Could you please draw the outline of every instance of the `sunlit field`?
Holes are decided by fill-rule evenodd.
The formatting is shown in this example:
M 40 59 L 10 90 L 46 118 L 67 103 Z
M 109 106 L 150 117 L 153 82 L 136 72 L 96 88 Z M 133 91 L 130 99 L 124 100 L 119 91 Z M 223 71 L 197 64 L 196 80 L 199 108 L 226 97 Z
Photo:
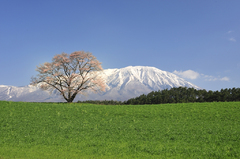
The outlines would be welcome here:
M 41 159 L 52 158 L 109 158 L 209 158 L 240 158 L 240 102 L 189 103 L 152 105 L 124 105 L 120 106 L 83 104 L 77 103 L 70 104 L 62 103 L 36 103 L 10 102 L 0 101 L 0 159 L 22 158 L 37 158 Z

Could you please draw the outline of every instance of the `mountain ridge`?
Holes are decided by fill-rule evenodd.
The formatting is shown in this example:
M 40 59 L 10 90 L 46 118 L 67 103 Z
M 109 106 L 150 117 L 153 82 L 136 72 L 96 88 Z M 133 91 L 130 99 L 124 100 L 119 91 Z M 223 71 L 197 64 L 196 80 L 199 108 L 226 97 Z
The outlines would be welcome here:
M 147 94 L 152 91 L 156 91 L 165 89 L 169 89 L 175 87 L 192 87 L 196 89 L 201 89 L 201 88 L 183 79 L 172 73 L 165 71 L 163 71 L 155 67 L 145 66 L 128 66 L 123 68 L 117 69 L 105 69 L 103 72 L 103 76 L 106 81 L 106 91 L 98 94 L 91 93 L 87 90 L 87 96 L 80 95 L 76 97 L 75 101 L 82 100 L 116 100 L 123 101 L 143 94 Z M 50 95 L 45 91 L 40 90 L 39 88 L 31 85 L 20 87 L 12 86 L 0 85 L 0 100 L 22 101 L 35 102 L 65 102 L 61 97 L 57 95 L 57 92 L 54 92 Z

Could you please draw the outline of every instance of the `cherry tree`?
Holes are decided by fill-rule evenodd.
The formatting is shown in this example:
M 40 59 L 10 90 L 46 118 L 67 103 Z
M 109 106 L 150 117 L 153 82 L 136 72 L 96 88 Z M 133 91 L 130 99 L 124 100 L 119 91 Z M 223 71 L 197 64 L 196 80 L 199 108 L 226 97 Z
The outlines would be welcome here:
M 83 94 L 87 89 L 96 92 L 105 91 L 105 81 L 102 75 L 102 70 L 101 63 L 91 53 L 82 51 L 77 51 L 70 54 L 64 53 L 54 56 L 51 63 L 47 62 L 37 67 L 36 71 L 40 72 L 36 77 L 32 77 L 31 81 L 31 85 L 39 85 L 41 89 L 50 91 L 51 92 L 56 90 L 62 95 L 65 100 L 69 103 L 73 102 L 73 101 L 77 94 Z

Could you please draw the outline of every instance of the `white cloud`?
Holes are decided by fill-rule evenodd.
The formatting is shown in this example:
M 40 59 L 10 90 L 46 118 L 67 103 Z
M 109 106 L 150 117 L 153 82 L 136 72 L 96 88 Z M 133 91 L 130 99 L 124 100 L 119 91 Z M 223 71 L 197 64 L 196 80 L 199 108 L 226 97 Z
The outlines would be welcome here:
M 201 73 L 201 74 L 192 70 L 180 71 L 175 70 L 173 73 L 180 76 L 181 77 L 187 79 L 194 79 L 201 78 L 205 80 L 206 81 L 230 81 L 230 78 L 228 77 L 215 77 L 210 75 L 206 75 Z
M 233 32 L 234 31 L 230 30 L 227 32 L 229 34 Z
M 227 81 L 231 80 L 227 77 L 224 77 L 219 80 L 223 81 Z
M 176 71 L 176 69 L 173 73 L 178 75 L 184 78 L 193 79 L 197 79 L 198 78 L 200 74 L 199 73 L 192 70 L 180 71 Z
M 228 41 L 236 42 L 236 39 L 232 37 L 232 38 L 227 39 L 230 40 Z

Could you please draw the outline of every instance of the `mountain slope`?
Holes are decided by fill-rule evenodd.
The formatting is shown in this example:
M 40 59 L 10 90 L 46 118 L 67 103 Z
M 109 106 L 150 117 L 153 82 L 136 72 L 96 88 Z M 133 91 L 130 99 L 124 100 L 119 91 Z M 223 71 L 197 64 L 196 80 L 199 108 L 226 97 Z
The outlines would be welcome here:
M 152 91 L 156 91 L 174 87 L 181 87 L 179 86 L 188 87 L 192 87 L 197 89 L 201 89 L 198 87 L 188 82 L 172 73 L 160 70 L 154 67 L 133 66 L 129 66 L 121 69 L 108 69 L 104 71 L 105 74 L 107 78 L 107 84 L 108 86 L 104 95 L 105 96 L 109 99 L 124 100 L 144 94 L 146 94 Z
M 191 83 L 186 81 L 183 79 L 172 73 L 160 70 L 154 67 L 142 66 L 129 66 L 124 68 L 118 69 L 107 69 L 103 71 L 103 76 L 105 77 L 107 86 L 106 91 L 99 94 L 90 93 L 86 96 L 81 95 L 77 97 L 74 101 L 83 100 L 119 100 L 123 101 L 143 94 L 147 94 L 152 91 L 156 91 L 174 87 L 192 87 L 196 89 L 200 89 L 199 87 Z M 2 85 L 0 88 L 0 100 L 23 101 L 48 102 L 56 102 L 65 101 L 59 96 L 58 96 L 56 92 L 50 95 L 45 91 L 40 90 L 38 87 L 28 86 L 23 87 L 7 86 Z

